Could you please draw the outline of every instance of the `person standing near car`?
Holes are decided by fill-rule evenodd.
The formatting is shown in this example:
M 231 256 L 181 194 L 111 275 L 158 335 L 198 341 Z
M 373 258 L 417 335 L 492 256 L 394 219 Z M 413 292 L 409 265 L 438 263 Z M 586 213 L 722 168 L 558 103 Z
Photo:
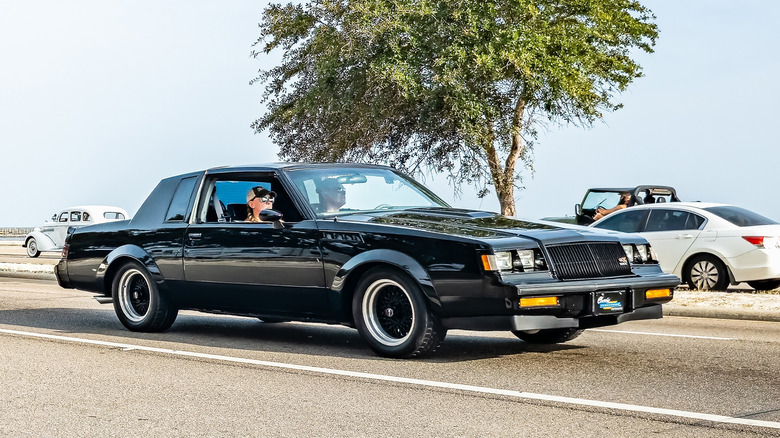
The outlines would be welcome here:
M 272 209 L 276 197 L 276 193 L 261 186 L 256 186 L 249 190 L 246 195 L 247 203 L 247 215 L 246 222 L 265 222 L 260 217 L 260 212 L 264 210 Z
M 596 213 L 593 217 L 594 221 L 599 219 L 611 213 L 625 208 L 629 206 L 632 196 L 630 193 L 625 192 L 621 193 L 621 197 L 619 203 L 614 207 L 610 209 L 606 209 L 601 207 L 597 208 Z

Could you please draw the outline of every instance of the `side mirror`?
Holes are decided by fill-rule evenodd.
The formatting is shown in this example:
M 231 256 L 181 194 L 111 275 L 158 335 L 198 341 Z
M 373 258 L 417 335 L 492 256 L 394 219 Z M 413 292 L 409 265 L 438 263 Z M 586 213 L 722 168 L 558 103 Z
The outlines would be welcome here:
M 57 217 L 57 214 L 56 213 L 52 215 L 51 220 L 52 221 L 56 221 Z
M 269 222 L 273 222 L 274 229 L 280 229 L 285 227 L 282 223 L 283 214 L 279 212 L 274 210 L 267 209 L 261 211 L 259 215 L 261 220 Z
M 575 213 L 577 216 L 581 216 L 582 214 L 582 209 L 581 204 L 575 204 Z

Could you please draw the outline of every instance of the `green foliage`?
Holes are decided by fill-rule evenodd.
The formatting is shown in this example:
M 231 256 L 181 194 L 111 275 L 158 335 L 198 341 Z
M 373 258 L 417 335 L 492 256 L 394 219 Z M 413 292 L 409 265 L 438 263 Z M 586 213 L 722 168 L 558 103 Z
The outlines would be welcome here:
M 266 114 L 252 125 L 257 132 L 267 129 L 286 159 L 310 161 L 359 161 L 382 162 L 413 173 L 423 168 L 448 172 L 457 182 L 491 181 L 499 193 L 516 180 L 515 159 L 530 161 L 526 148 L 535 135 L 531 114 L 546 121 L 587 126 L 621 105 L 612 99 L 642 73 L 640 66 L 629 56 L 635 48 L 651 53 L 658 32 L 651 12 L 637 1 L 627 0 L 320 0 L 301 5 L 270 5 L 265 10 L 255 56 L 278 49 L 284 51 L 282 64 L 261 72 L 256 80 L 265 84 Z

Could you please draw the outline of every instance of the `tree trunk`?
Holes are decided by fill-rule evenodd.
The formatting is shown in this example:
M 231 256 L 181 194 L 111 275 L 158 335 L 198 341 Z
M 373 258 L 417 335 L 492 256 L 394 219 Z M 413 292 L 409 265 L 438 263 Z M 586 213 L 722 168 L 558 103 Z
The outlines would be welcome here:
M 503 168 L 500 163 L 500 159 L 494 145 L 495 137 L 491 122 L 489 129 L 491 134 L 490 142 L 484 146 L 487 159 L 493 182 L 500 205 L 502 215 L 509 216 L 516 216 L 516 211 L 514 197 L 514 179 L 517 160 L 522 157 L 525 151 L 521 136 L 522 128 L 522 119 L 527 101 L 521 97 L 516 103 L 511 132 L 511 146 Z

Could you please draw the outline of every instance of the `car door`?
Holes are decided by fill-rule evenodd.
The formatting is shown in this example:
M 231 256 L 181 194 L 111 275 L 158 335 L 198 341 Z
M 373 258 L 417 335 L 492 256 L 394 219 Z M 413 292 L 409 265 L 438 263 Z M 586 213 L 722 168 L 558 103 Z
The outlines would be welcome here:
M 71 225 L 70 218 L 70 211 L 62 211 L 58 217 L 56 223 L 54 223 L 49 232 L 45 232 L 46 235 L 50 237 L 55 246 L 59 248 L 63 246 L 67 232 L 68 227 Z
M 201 210 L 196 221 L 189 226 L 184 237 L 184 268 L 187 284 L 192 286 L 193 298 L 205 306 L 238 312 L 308 315 L 325 315 L 329 312 L 328 295 L 324 280 L 324 273 L 315 220 L 302 220 L 286 190 L 273 175 L 221 175 L 207 181 L 200 202 Z M 255 223 L 228 216 L 226 206 L 246 203 L 247 188 L 259 185 L 276 192 L 278 197 L 273 209 L 281 211 L 286 219 L 282 228 L 272 223 Z
M 684 210 L 665 208 L 659 208 L 651 210 L 644 229 L 640 234 L 650 242 L 658 258 L 660 266 L 665 273 L 672 273 L 681 260 L 683 256 L 700 235 L 700 229 L 704 222 L 703 217 Z

